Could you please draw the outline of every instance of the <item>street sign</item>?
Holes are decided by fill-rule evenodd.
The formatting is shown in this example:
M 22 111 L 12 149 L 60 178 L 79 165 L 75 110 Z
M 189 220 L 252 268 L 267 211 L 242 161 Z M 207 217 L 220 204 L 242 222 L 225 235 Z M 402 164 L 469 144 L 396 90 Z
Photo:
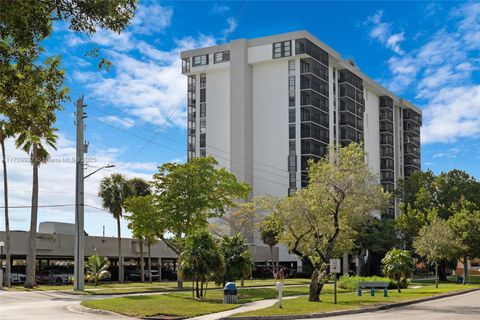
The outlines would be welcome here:
M 337 278 L 337 273 L 341 273 L 341 260 L 339 259 L 330 259 L 330 273 L 332 273 L 334 277 L 334 304 L 337 304 L 337 284 L 336 286 Z
M 341 260 L 339 259 L 330 259 L 330 273 L 341 273 Z

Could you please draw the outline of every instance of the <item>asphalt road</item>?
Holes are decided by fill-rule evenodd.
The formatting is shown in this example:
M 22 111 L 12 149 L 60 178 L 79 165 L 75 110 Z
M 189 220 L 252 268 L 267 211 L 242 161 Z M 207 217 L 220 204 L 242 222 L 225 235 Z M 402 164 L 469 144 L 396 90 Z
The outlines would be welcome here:
M 91 313 L 84 312 L 79 306 L 79 302 L 85 297 L 70 294 L 54 292 L 10 292 L 0 291 L 0 320 L 24 320 L 28 319 L 43 320 L 74 320 L 131 319 L 135 319 L 118 315 Z
M 410 305 L 405 307 L 388 309 L 390 310 L 348 315 L 346 316 L 340 316 L 321 318 L 323 320 L 327 319 L 342 320 L 453 320 L 463 320 L 465 319 L 480 320 L 480 291 L 471 292 L 471 293 L 440 299 L 434 300 L 427 302 Z

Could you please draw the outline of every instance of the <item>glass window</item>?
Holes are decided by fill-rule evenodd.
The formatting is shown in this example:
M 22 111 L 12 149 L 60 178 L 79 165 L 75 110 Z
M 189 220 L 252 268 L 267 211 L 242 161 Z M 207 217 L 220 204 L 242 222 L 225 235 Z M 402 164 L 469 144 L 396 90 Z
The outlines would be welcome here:
M 224 51 L 222 52 L 218 52 L 214 54 L 214 63 L 220 63 L 228 61 L 230 61 L 230 51 Z
M 291 56 L 292 55 L 291 44 L 291 40 L 281 42 L 273 43 L 272 49 L 273 47 L 273 58 L 278 58 Z
M 206 157 L 206 149 L 200 149 L 200 157 Z
M 206 146 L 206 135 L 207 134 L 203 133 L 201 134 L 200 135 L 200 148 L 205 148 Z
M 193 59 L 193 64 L 194 68 L 196 66 L 207 65 L 208 63 L 208 54 L 206 54 L 204 55 L 194 56 Z
M 200 132 L 201 134 L 206 133 L 206 118 L 201 118 L 200 121 Z
M 200 77 L 200 88 L 206 88 L 206 74 L 201 74 Z
M 295 124 L 290 124 L 289 127 L 289 139 L 295 139 L 296 136 L 295 131 Z
M 201 119 L 202 117 L 206 117 L 206 103 L 200 103 L 200 115 Z
M 289 76 L 289 91 L 295 91 L 295 76 Z
M 295 109 L 296 108 L 289 108 L 289 123 L 295 123 L 296 118 Z
M 290 91 L 289 94 L 289 107 L 291 107 L 295 106 L 296 102 L 295 101 L 295 93 L 294 91 Z
M 203 88 L 201 89 L 200 90 L 200 103 L 205 102 L 206 102 L 206 90 L 207 89 Z

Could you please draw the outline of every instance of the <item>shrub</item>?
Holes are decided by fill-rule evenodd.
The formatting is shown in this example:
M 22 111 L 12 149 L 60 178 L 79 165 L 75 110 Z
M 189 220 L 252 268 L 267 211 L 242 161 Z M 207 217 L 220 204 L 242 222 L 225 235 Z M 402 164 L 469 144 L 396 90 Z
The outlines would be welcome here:
M 395 281 L 385 277 L 376 276 L 368 277 L 354 276 L 344 275 L 338 280 L 337 284 L 339 288 L 350 290 L 354 291 L 357 290 L 357 284 L 360 282 L 389 282 L 389 289 L 397 289 L 397 285 Z M 401 288 L 406 288 L 409 284 L 409 280 L 405 280 L 400 283 Z

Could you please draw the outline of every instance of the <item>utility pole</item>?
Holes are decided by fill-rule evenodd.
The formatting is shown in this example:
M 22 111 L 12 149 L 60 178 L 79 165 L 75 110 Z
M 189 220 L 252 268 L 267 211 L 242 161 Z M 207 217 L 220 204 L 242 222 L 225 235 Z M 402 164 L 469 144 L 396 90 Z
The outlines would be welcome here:
M 75 220 L 75 232 L 74 267 L 74 290 L 84 291 L 84 153 L 86 153 L 86 145 L 84 141 L 84 118 L 86 118 L 86 114 L 84 112 L 83 96 L 76 102 L 76 177 Z

